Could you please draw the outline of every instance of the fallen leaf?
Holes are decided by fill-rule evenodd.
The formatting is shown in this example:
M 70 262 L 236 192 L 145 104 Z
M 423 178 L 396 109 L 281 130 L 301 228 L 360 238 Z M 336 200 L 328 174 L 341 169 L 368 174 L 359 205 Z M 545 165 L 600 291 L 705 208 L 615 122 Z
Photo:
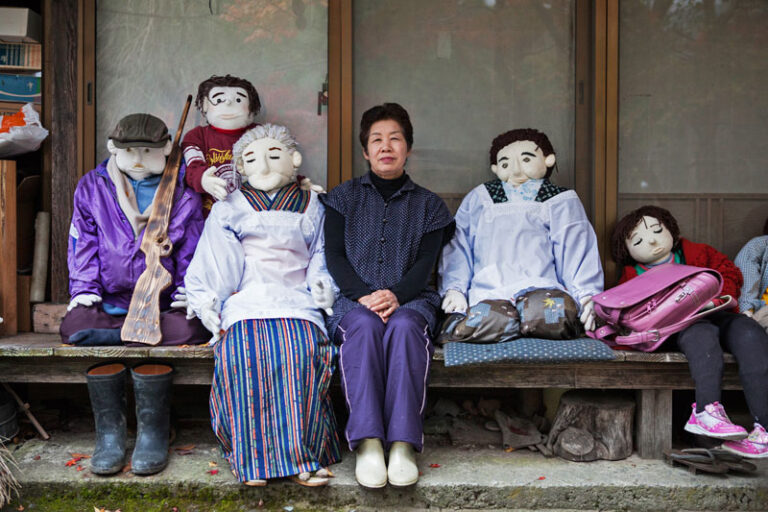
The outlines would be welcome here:
M 177 455 L 182 456 L 190 455 L 195 453 L 194 450 L 176 450 Z
M 514 447 L 507 447 L 505 450 L 505 452 L 510 453 L 516 450 L 515 449 Z
M 171 512 L 178 512 L 178 508 L 174 506 L 173 508 L 172 506 Z
M 260 499 L 258 505 L 259 508 L 262 508 L 264 505 L 264 503 L 262 499 Z
M 212 469 L 207 471 L 210 475 L 217 475 L 219 471 L 218 469 Z
M 41 456 L 39 455 L 35 455 L 32 459 L 36 461 L 41 459 Z
M 428 466 L 431 468 L 440 468 L 441 466 L 442 465 L 435 463 L 433 463 Z
M 217 463 L 213 461 L 209 461 L 208 464 L 208 466 L 214 468 L 212 467 L 217 467 Z
M 130 462 L 123 467 L 121 472 L 123 473 L 127 473 L 131 471 L 132 467 Z
M 80 459 L 74 458 L 73 458 L 68 461 L 65 464 L 66 467 L 76 466 Z
M 26 508 L 22 505 L 19 505 L 16 510 L 21 511 L 22 511 Z
M 179 451 L 184 451 L 191 450 L 195 449 L 195 444 L 188 444 L 186 445 L 185 445 L 174 447 L 174 450 Z
M 423 476 L 423 472 L 420 471 L 419 474 L 419 476 Z
M 191 348 L 190 345 L 186 344 L 182 344 L 184 345 L 178 345 L 177 348 Z
M 537 479 L 540 480 L 545 480 L 546 478 L 545 476 L 541 476 Z
M 79 453 L 74 453 L 70 452 L 70 456 L 79 460 L 84 459 L 90 459 L 91 457 L 91 455 Z
M 84 470 L 85 468 L 82 466 L 78 464 L 76 467 L 76 470 L 79 472 Z

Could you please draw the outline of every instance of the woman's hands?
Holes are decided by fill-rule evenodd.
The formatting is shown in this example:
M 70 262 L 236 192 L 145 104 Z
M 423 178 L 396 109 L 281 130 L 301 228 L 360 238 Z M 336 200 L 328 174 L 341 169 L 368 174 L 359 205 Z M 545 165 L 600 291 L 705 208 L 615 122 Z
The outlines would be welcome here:
M 380 290 L 377 290 L 369 294 L 359 298 L 358 302 L 373 312 L 379 315 L 382 321 L 386 323 L 391 315 L 400 305 L 397 298 L 394 293 L 387 289 Z

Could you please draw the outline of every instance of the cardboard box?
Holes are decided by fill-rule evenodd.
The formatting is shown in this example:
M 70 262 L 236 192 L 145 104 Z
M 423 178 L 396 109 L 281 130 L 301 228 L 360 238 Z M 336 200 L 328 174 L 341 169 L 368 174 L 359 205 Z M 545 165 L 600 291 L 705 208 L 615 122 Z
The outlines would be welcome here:
M 28 102 L 37 103 L 41 103 L 41 81 L 40 77 L 29 75 L 17 75 L 0 73 L 0 101 Z
M 42 20 L 40 15 L 28 8 L 10 7 L 0 7 L 0 41 L 9 42 L 31 42 L 38 43 L 42 42 Z

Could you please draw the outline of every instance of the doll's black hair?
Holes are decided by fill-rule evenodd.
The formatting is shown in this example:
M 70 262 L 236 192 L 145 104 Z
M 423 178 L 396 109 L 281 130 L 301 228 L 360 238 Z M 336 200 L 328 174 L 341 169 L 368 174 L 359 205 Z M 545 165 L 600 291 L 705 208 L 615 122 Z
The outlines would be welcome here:
M 766 221 L 763 228 L 763 233 L 764 235 L 768 235 L 768 218 L 766 218 Z
M 626 241 L 640 221 L 646 216 L 658 219 L 664 227 L 668 229 L 673 239 L 673 251 L 679 246 L 680 240 L 680 230 L 677 222 L 673 215 L 667 210 L 658 206 L 646 205 L 630 212 L 618 221 L 612 232 L 611 241 L 611 255 L 616 263 L 622 265 L 632 265 L 637 262 L 630 256 L 629 251 L 626 246 Z
M 247 92 L 249 99 L 249 110 L 255 116 L 259 113 L 261 106 L 259 95 L 254 86 L 248 80 L 226 74 L 225 76 L 218 76 L 214 75 L 199 84 L 195 105 L 202 114 L 203 110 L 204 102 L 212 88 L 217 87 L 238 87 L 242 88 Z
M 545 157 L 555 153 L 552 145 L 546 134 L 535 129 L 529 128 L 523 129 L 516 129 L 508 131 L 497 136 L 493 141 L 490 150 L 490 164 L 494 166 L 497 162 L 497 155 L 500 150 L 513 143 L 519 141 L 533 141 L 541 150 Z M 549 178 L 556 164 L 547 168 L 547 172 L 544 178 Z
M 398 123 L 403 131 L 408 150 L 412 149 L 413 141 L 413 128 L 407 110 L 397 103 L 383 103 L 385 104 L 374 106 L 363 113 L 360 124 L 360 128 L 359 139 L 364 151 L 367 151 L 367 145 L 372 125 L 379 121 L 388 120 L 392 120 Z

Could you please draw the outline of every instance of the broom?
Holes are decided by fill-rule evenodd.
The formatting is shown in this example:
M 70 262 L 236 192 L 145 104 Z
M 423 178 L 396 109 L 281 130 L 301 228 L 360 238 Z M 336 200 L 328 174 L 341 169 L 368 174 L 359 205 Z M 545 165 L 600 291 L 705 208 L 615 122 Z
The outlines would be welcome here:
M 14 493 L 18 495 L 20 484 L 13 473 L 12 469 L 18 470 L 17 464 L 9 450 L 0 443 L 0 509 L 10 502 Z

